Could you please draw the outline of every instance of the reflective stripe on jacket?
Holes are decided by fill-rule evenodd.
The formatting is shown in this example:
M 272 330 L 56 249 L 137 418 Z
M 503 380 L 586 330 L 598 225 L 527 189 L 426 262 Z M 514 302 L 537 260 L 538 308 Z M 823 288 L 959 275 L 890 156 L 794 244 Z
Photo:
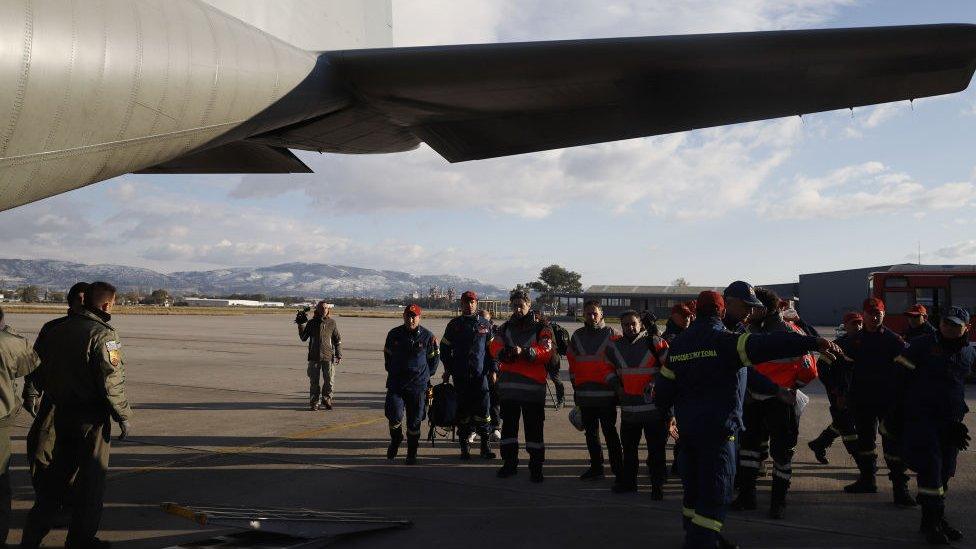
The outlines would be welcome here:
M 609 349 L 609 357 L 617 372 L 620 382 L 621 389 L 620 404 L 622 421 L 630 423 L 649 421 L 654 416 L 653 412 L 657 409 L 652 400 L 654 377 L 659 371 L 659 357 L 664 360 L 668 346 L 663 338 L 650 336 L 645 332 L 641 332 L 635 339 L 629 340 L 623 336 L 614 338 Z
M 570 365 L 569 369 L 576 404 L 582 406 L 613 406 L 616 402 L 616 394 L 611 385 L 617 376 L 613 365 L 608 362 L 607 349 L 616 334 L 613 329 L 605 326 L 592 328 L 584 326 L 574 332 L 569 345 L 567 357 Z
M 804 386 L 817 377 L 817 365 L 816 357 L 810 353 L 798 356 L 769 361 L 755 365 L 755 369 L 780 387 L 791 389 Z M 806 333 L 792 322 L 784 321 L 780 318 L 778 321 L 774 319 L 769 327 L 764 326 L 761 333 L 771 333 L 789 331 L 802 335 Z M 763 399 L 771 397 L 763 395 L 752 394 L 754 398 Z
M 489 350 L 493 358 L 499 361 L 499 378 L 496 386 L 500 399 L 524 402 L 545 402 L 548 372 L 546 368 L 553 356 L 552 332 L 546 325 L 531 319 L 526 319 L 517 325 L 509 321 L 500 326 L 489 346 Z M 503 349 L 521 347 L 524 351 L 519 357 L 513 360 L 509 357 L 504 357 Z

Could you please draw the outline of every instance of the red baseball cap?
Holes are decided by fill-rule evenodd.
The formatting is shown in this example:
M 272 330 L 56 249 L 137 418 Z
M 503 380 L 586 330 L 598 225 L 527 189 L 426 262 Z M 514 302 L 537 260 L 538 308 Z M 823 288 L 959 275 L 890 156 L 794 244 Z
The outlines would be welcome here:
M 928 316 L 927 310 L 925 306 L 920 304 L 914 304 L 908 308 L 905 314 L 911 316 L 919 316 L 923 315 Z
M 704 313 L 720 312 L 725 310 L 725 303 L 724 298 L 720 293 L 713 291 L 702 291 L 697 298 L 697 310 L 700 310 Z
M 478 300 L 478 295 L 473 291 L 469 290 L 464 292 L 463 292 L 461 296 L 461 300 L 465 300 L 476 301 Z
M 405 316 L 409 314 L 409 315 L 414 316 L 421 316 L 422 312 L 421 307 L 416 304 L 411 304 L 405 308 L 403 313 Z
M 684 316 L 691 316 L 692 312 L 686 304 L 680 303 L 673 306 L 671 310 L 671 314 L 680 314 Z
M 863 314 L 856 312 L 852 311 L 847 313 L 843 316 L 843 323 L 847 323 L 853 321 L 863 321 Z
M 871 297 L 873 298 L 868 298 L 863 301 L 862 308 L 864 311 L 873 312 L 877 311 L 884 312 L 885 310 L 885 306 L 884 302 L 880 299 Z

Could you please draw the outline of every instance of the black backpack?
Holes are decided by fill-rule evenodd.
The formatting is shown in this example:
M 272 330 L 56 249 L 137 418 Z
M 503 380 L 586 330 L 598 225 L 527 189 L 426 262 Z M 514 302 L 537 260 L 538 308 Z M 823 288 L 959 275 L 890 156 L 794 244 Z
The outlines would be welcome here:
M 440 436 L 446 437 L 450 430 L 453 441 L 456 424 L 458 401 L 456 388 L 452 384 L 442 383 L 432 387 L 432 397 L 429 405 L 428 416 L 429 427 L 428 438 L 433 446 L 435 439 L 435 433 Z M 443 428 L 443 432 L 438 431 Z
M 560 356 L 566 356 L 570 345 L 571 336 L 567 329 L 554 322 L 549 322 L 549 326 L 552 331 L 555 344 L 557 351 Z

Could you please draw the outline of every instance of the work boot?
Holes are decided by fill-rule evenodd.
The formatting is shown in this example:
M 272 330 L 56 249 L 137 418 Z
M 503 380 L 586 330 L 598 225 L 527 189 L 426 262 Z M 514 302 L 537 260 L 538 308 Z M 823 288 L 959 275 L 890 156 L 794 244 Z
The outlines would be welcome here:
M 602 466 L 592 466 L 579 476 L 579 479 L 583 481 L 600 480 L 606 477 Z
M 462 460 L 467 461 L 471 459 L 470 450 L 470 446 L 467 437 L 460 437 L 460 449 L 461 453 L 460 458 Z
M 323 406 L 327 410 L 332 410 L 333 408 L 333 401 L 331 397 L 325 397 L 322 401 Z
M 853 494 L 864 493 L 877 493 L 877 485 L 873 473 L 869 478 L 863 475 L 855 482 L 844 487 L 844 492 Z
M 789 486 L 789 482 L 778 477 L 774 477 L 773 481 L 770 505 L 770 518 L 779 520 L 784 517 L 786 502 L 786 497 Z
M 408 465 L 413 465 L 417 463 L 417 452 L 419 445 L 419 435 L 408 435 L 407 438 L 408 446 L 408 450 L 407 457 L 405 463 Z
M 829 464 L 826 451 L 827 449 L 822 443 L 819 437 L 813 440 L 808 443 L 808 447 L 810 448 L 813 453 L 816 460 L 821 464 Z
M 480 458 L 490 460 L 496 457 L 495 453 L 491 452 L 488 437 L 483 435 L 480 442 Z
M 940 526 L 942 531 L 950 541 L 959 541 L 963 539 L 963 533 L 949 524 L 944 517 L 944 510 L 943 515 Z
M 65 549 L 110 549 L 110 542 L 102 540 L 96 537 L 86 542 L 78 542 L 66 541 L 65 545 Z
M 390 433 L 391 439 L 388 447 L 386 456 L 389 461 L 395 458 L 398 452 L 399 447 L 402 442 L 403 438 L 402 431 L 398 430 L 393 430 L 391 429 Z
M 631 493 L 635 493 L 638 491 L 638 487 L 636 483 L 621 482 L 619 481 L 612 484 L 611 491 L 618 494 Z
M 496 474 L 498 478 L 508 478 L 516 475 L 518 470 L 517 469 L 517 464 L 512 462 L 508 462 L 506 461 Z
M 893 501 L 896 506 L 908 508 L 917 506 L 916 500 L 910 495 L 906 484 L 896 484 L 893 488 Z
M 320 409 L 320 407 L 318 399 L 314 399 L 310 401 L 310 403 L 309 407 L 310 411 L 316 411 Z
M 542 483 L 544 480 L 543 470 L 541 465 L 530 465 L 530 481 L 534 483 Z
M 656 501 L 660 501 L 664 499 L 663 487 L 659 485 L 652 485 L 651 492 L 651 500 Z
M 943 530 L 941 526 L 944 510 L 930 505 L 923 505 L 920 532 L 924 534 L 927 542 L 934 545 L 949 545 L 949 538 Z
M 731 509 L 735 511 L 748 511 L 757 509 L 756 491 L 754 486 L 749 487 L 742 487 L 736 497 L 731 504 Z

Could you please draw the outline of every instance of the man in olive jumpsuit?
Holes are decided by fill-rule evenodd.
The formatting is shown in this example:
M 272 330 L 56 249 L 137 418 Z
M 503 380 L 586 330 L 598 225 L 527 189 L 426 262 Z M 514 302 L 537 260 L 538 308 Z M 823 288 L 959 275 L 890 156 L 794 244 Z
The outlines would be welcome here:
M 0 545 L 5 544 L 9 530 L 11 510 L 11 491 L 9 475 L 9 463 L 11 454 L 10 443 L 10 428 L 21 404 L 16 393 L 15 379 L 27 375 L 37 368 L 40 360 L 24 338 L 5 325 L 3 312 L 0 308 Z
M 120 441 L 128 435 L 131 410 L 125 392 L 125 378 L 121 342 L 115 330 L 109 323 L 116 293 L 114 286 L 104 282 L 93 282 L 85 295 L 85 308 L 82 312 L 69 314 L 68 320 L 52 328 L 38 350 L 43 365 L 38 371 L 44 391 L 50 396 L 55 407 L 55 426 L 57 437 L 50 466 L 42 479 L 35 503 L 28 516 L 21 547 L 36 548 L 50 529 L 67 491 L 70 481 L 74 477 L 72 514 L 65 548 L 103 548 L 109 545 L 95 537 L 100 522 L 110 450 L 111 420 L 117 421 L 120 428 Z

